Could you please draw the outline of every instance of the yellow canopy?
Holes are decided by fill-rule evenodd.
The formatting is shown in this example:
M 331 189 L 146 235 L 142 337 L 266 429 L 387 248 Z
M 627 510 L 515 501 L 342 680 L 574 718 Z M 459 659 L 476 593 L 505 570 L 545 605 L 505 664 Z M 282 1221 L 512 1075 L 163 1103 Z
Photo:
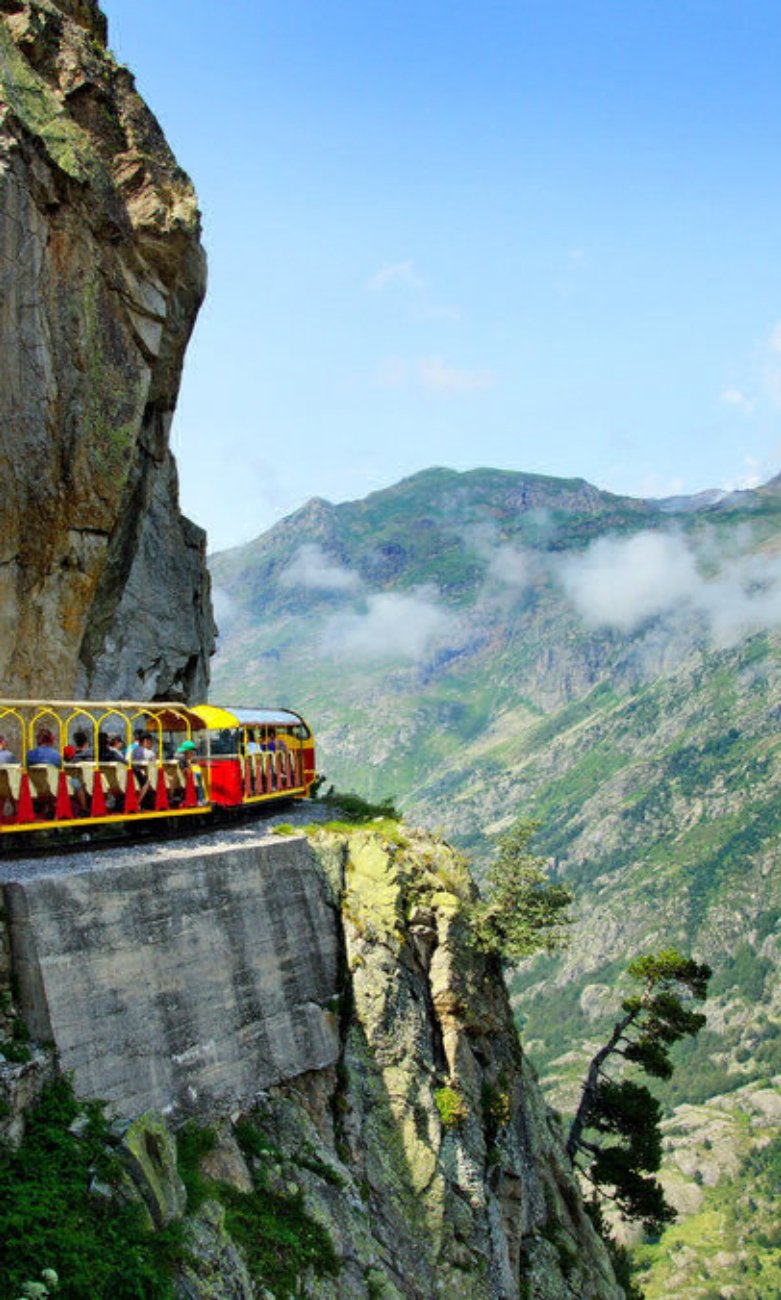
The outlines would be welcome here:
M 215 730 L 229 728 L 234 729 L 239 726 L 238 720 L 234 714 L 224 709 L 210 705 L 199 705 L 188 710 L 201 719 L 208 730 Z

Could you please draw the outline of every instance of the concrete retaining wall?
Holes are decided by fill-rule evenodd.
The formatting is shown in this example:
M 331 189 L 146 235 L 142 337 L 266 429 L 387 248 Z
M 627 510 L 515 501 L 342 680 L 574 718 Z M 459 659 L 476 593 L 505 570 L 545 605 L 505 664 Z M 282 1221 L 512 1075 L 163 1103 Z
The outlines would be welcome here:
M 63 1070 L 72 1072 L 77 1094 L 109 1100 L 128 1116 L 150 1108 L 218 1113 L 247 1104 L 262 1087 L 335 1062 L 338 1052 L 336 1015 L 326 1006 L 338 992 L 338 934 L 335 916 L 305 839 L 274 839 L 236 845 L 226 841 L 169 851 L 158 848 L 105 860 L 119 865 L 79 870 L 79 858 L 66 874 L 48 875 L 36 865 L 35 875 L 4 884 L 21 1010 L 34 1038 L 55 1043 Z

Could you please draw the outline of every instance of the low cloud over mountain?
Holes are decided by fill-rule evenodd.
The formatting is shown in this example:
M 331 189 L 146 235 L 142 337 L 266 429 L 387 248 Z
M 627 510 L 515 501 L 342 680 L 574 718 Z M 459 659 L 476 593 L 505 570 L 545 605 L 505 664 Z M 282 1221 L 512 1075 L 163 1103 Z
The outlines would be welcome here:
M 327 555 L 319 544 L 305 544 L 298 549 L 290 562 L 281 573 L 279 580 L 280 587 L 290 589 L 299 588 L 307 591 L 354 592 L 363 588 L 362 580 L 358 574 Z
M 436 588 L 428 584 L 404 593 L 393 592 L 377 593 L 368 597 L 365 610 L 333 615 L 327 623 L 320 642 L 323 652 L 330 656 L 363 660 L 419 660 L 430 653 L 435 644 L 459 636 L 458 620 L 442 605 Z
M 646 531 L 629 538 L 601 537 L 583 553 L 568 556 L 557 564 L 558 574 L 570 600 L 589 625 L 631 633 L 652 617 L 682 615 L 699 619 L 717 643 L 728 644 L 750 632 L 781 627 L 781 553 L 752 553 L 722 558 L 713 538 L 706 546 L 678 533 L 667 534 Z

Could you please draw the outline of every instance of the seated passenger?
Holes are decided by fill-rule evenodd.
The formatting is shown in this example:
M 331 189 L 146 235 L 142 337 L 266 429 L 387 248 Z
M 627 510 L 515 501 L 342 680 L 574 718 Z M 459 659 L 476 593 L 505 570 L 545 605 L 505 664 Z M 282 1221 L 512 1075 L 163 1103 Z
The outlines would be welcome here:
M 15 763 L 16 759 L 14 755 L 10 749 L 4 736 L 0 734 L 0 764 Z
M 60 768 L 62 762 L 60 752 L 54 746 L 54 736 L 50 729 L 43 728 L 38 731 L 36 739 L 38 744 L 27 752 L 27 765 L 42 764 L 48 764 Z
M 153 791 L 149 769 L 150 765 L 156 763 L 157 755 L 149 732 L 138 730 L 134 734 L 136 742 L 130 749 L 130 761 L 138 789 L 139 805 L 144 805 L 145 801 L 153 803 Z
M 73 754 L 70 761 L 74 763 L 92 763 L 94 759 L 94 752 L 89 743 L 87 733 L 82 730 L 76 730 L 73 734 Z M 87 805 L 87 797 L 83 782 L 79 776 L 73 776 L 69 778 L 71 792 L 76 801 L 80 815 L 86 815 L 88 810 Z M 69 745 L 64 752 L 67 759 L 70 746 Z
M 134 731 L 133 736 L 133 743 L 126 748 L 125 755 L 126 761 L 130 763 L 147 761 L 142 749 L 143 741 L 145 734 L 144 730 L 140 728 Z
M 94 751 L 88 740 L 87 733 L 82 730 L 76 730 L 73 734 L 73 738 L 75 753 L 72 761 L 77 762 L 94 762 Z
M 123 742 L 121 737 L 117 734 L 113 734 L 108 737 L 105 761 L 120 763 L 127 765 L 128 760 L 125 755 Z
M 194 753 L 196 746 L 191 740 L 183 741 L 176 751 L 176 759 L 185 777 L 188 769 L 192 770 L 198 803 L 203 805 L 206 801 L 200 765 L 194 762 Z

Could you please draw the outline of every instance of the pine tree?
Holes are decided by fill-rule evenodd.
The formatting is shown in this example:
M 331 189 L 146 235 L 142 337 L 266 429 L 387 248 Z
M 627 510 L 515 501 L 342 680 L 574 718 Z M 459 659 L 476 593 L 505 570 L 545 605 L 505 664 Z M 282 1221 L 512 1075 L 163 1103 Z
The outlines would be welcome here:
M 529 844 L 537 828 L 537 822 L 521 820 L 498 839 L 498 854 L 488 871 L 484 894 L 472 908 L 469 916 L 474 942 L 484 951 L 491 953 L 508 962 L 516 962 L 544 948 L 550 950 L 560 945 L 564 938 L 572 896 L 564 886 L 550 882 L 544 870 L 547 861 L 530 853 Z
M 622 1017 L 616 1024 L 608 1041 L 592 1058 L 566 1147 L 571 1161 L 594 1187 L 596 1194 L 615 1203 L 626 1218 L 642 1221 L 648 1231 L 657 1231 L 676 1216 L 655 1176 L 661 1164 L 662 1148 L 659 1127 L 662 1115 L 661 1105 L 646 1086 L 629 1077 L 616 1079 L 607 1074 L 608 1062 L 635 1065 L 648 1075 L 666 1080 L 674 1072 L 669 1049 L 684 1037 L 696 1035 L 705 1022 L 705 1016 L 684 1004 L 690 999 L 704 1001 L 711 972 L 709 967 L 670 949 L 635 959 L 627 971 L 641 986 L 640 992 L 622 1002 Z

